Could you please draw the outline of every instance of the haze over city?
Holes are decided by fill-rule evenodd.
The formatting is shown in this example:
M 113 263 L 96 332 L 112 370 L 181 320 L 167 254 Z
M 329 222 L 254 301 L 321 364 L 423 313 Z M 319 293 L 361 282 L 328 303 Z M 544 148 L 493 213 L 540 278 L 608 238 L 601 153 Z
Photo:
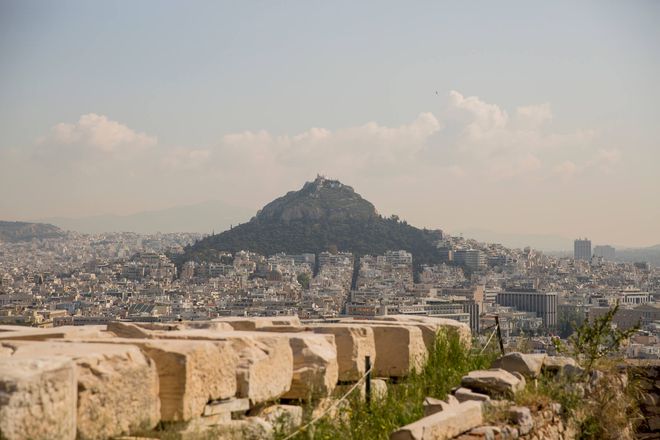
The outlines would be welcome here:
M 594 242 L 628 246 L 649 246 L 660 242 L 659 103 L 660 60 L 658 56 L 660 5 L 655 2 L 557 2 L 533 5 L 527 2 L 478 2 L 469 4 L 353 2 L 326 3 L 196 2 L 183 10 L 177 2 L 4 2 L 0 2 L 0 51 L 4 63 L 0 83 L 0 220 L 28 220 L 108 214 L 123 215 L 218 200 L 242 217 L 321 173 L 352 186 L 384 215 L 396 214 L 415 226 L 437 228 L 457 233 L 479 229 L 502 233 L 555 235 L 571 239 L 588 235 Z

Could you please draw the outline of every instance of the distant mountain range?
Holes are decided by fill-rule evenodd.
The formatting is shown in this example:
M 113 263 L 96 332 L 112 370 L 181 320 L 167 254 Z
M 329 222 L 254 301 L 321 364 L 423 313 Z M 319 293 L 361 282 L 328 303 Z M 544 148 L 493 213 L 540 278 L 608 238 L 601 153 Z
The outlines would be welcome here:
M 58 217 L 41 219 L 40 221 L 55 225 L 63 229 L 86 233 L 119 232 L 153 233 L 158 232 L 190 232 L 209 233 L 227 230 L 232 226 L 244 221 L 254 214 L 254 210 L 231 205 L 218 201 L 211 201 L 198 204 L 151 211 L 147 211 L 125 216 L 113 215 L 101 215 L 79 218 L 68 218 Z
M 57 227 L 50 224 L 36 223 L 22 222 L 0 221 L 0 241 L 16 242 L 23 241 L 28 241 L 34 239 L 56 238 L 64 235 L 63 231 Z
M 395 217 L 385 218 L 378 214 L 373 204 L 364 199 L 350 187 L 338 181 L 318 177 L 315 181 L 306 183 L 299 191 L 293 191 L 269 203 L 249 221 L 222 233 L 205 238 L 186 250 L 183 260 L 213 260 L 218 258 L 218 251 L 231 251 L 248 250 L 268 255 L 280 252 L 291 254 L 332 250 L 350 251 L 358 255 L 372 254 L 377 255 L 389 250 L 407 250 L 413 254 L 415 265 L 438 262 L 441 256 L 433 242 L 439 238 L 438 232 L 416 228 Z

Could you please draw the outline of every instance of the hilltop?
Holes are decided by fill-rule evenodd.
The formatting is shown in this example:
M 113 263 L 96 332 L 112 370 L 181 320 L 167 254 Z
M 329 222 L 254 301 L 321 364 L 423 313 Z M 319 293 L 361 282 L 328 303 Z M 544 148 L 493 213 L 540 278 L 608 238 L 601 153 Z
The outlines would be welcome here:
M 23 241 L 28 241 L 34 239 L 56 238 L 64 235 L 64 232 L 59 228 L 50 224 L 39 223 L 0 221 L 0 241 L 14 242 Z
M 394 216 L 386 218 L 378 214 L 373 204 L 363 198 L 350 187 L 336 180 L 319 177 L 312 182 L 307 182 L 299 191 L 292 191 L 264 206 L 249 222 L 242 224 L 220 234 L 208 237 L 187 248 L 183 258 L 189 260 L 217 260 L 218 251 L 231 251 L 248 250 L 267 255 L 283 252 L 291 254 L 306 252 L 319 252 L 335 249 L 352 252 L 357 255 L 382 254 L 388 250 L 407 250 L 413 254 L 415 266 L 439 261 L 439 255 L 433 241 L 440 238 L 437 232 L 414 227 Z

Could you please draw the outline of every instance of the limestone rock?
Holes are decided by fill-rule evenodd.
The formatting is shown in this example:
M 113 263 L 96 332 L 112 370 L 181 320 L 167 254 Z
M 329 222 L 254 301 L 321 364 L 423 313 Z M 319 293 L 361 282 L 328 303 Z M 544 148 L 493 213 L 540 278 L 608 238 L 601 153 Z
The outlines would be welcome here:
M 377 400 L 382 400 L 386 398 L 388 393 L 388 389 L 387 384 L 385 380 L 379 379 L 372 379 L 370 382 L 371 387 L 372 399 Z
M 492 397 L 501 396 L 511 396 L 524 388 L 524 383 L 518 378 L 512 374 L 502 369 L 492 369 L 488 370 L 480 370 L 472 371 L 462 378 L 461 383 L 462 386 L 477 391 L 484 392 Z
M 127 434 L 139 429 L 148 429 L 154 427 L 160 419 L 160 408 L 158 376 L 155 364 L 135 346 L 129 345 L 98 343 L 37 342 L 11 341 L 1 345 L 12 345 L 15 351 L 10 359 L 31 359 L 44 356 L 62 356 L 72 359 L 76 367 L 77 387 L 77 436 L 81 439 L 100 439 Z
M 447 440 L 482 424 L 483 423 L 482 406 L 480 402 L 468 401 L 452 407 L 445 411 L 439 412 L 423 418 L 401 428 L 390 435 L 390 440 Z
M 579 374 L 584 370 L 577 364 L 576 360 L 570 357 L 562 356 L 547 356 L 544 360 L 543 364 L 542 369 L 551 373 L 556 373 L 572 375 L 573 374 Z
M 162 323 L 134 322 L 127 322 L 115 321 L 108 324 L 108 330 L 114 333 L 118 336 L 127 337 L 136 337 L 140 338 L 147 337 L 149 331 L 173 331 L 191 329 L 199 329 L 219 331 L 230 331 L 234 328 L 228 323 L 216 321 L 182 321 Z M 141 331 L 146 330 L 146 332 Z
M 213 436 L 209 438 L 217 438 L 225 440 L 268 440 L 274 438 L 274 433 L 273 426 L 261 417 L 250 417 L 240 420 L 233 420 L 218 427 L 215 433 L 217 437 Z
M 168 422 L 189 420 L 201 415 L 208 401 L 228 398 L 234 396 L 237 390 L 236 373 L 238 357 L 228 342 L 163 340 L 149 339 L 114 338 L 102 341 L 106 343 L 137 345 L 156 365 L 159 378 L 159 395 L 161 403 L 161 420 Z
M 293 375 L 290 389 L 281 397 L 289 399 L 308 399 L 312 397 L 322 397 L 330 395 L 335 388 L 338 380 L 338 372 L 337 353 L 333 334 L 326 335 L 301 333 L 286 333 L 281 335 L 287 337 L 293 354 Z
M 443 330 L 447 331 L 450 334 L 458 335 L 462 343 L 467 347 L 471 347 L 471 343 L 472 337 L 470 327 L 467 325 L 451 319 L 427 316 L 407 315 L 385 315 L 387 316 L 378 317 L 378 320 L 403 322 L 412 323 L 417 323 L 434 324 L 436 326 L 436 331 Z
M 323 334 L 330 334 L 334 335 L 337 349 L 338 375 L 339 381 L 355 381 L 361 378 L 365 372 L 365 357 L 370 355 L 370 360 L 373 366 L 376 360 L 376 350 L 373 330 L 369 326 L 345 324 L 317 324 L 310 326 L 311 332 Z
M 475 438 L 486 440 L 494 440 L 502 438 L 500 428 L 496 426 L 482 426 L 473 429 L 469 431 L 467 435 L 471 437 L 477 439 Z
M 443 411 L 447 409 L 452 405 L 442 400 L 430 397 L 426 397 L 423 402 L 424 416 L 426 417 L 435 413 Z
M 301 406 L 289 405 L 279 405 L 273 405 L 263 408 L 257 415 L 269 423 L 279 431 L 286 432 L 292 431 L 303 424 L 303 409 Z
M 244 398 L 239 399 L 235 398 L 229 398 L 231 399 L 218 400 L 210 402 L 206 405 L 203 414 L 206 418 L 207 417 L 219 414 L 227 414 L 245 412 L 249 410 L 250 405 L 248 399 Z
M 259 329 L 263 327 L 276 326 L 294 326 L 298 327 L 301 326 L 300 319 L 296 316 L 280 316 L 276 317 L 223 317 L 214 319 L 213 322 L 221 322 L 229 324 L 236 330 L 250 331 Z
M 30 359 L 5 358 L 0 358 L 0 438 L 8 440 L 19 440 L 28 439 L 41 440 L 51 439 L 74 440 L 76 436 L 76 414 L 77 388 L 75 376 L 75 367 L 72 361 L 64 357 L 45 357 Z
M 188 420 L 201 415 L 208 401 L 228 398 L 235 395 L 237 387 L 235 371 L 238 363 L 238 357 L 228 344 L 215 344 L 205 341 L 141 340 L 140 347 L 156 364 L 160 383 L 161 417 L 162 421 L 171 421 Z
M 489 396 L 485 394 L 477 393 L 469 389 L 460 387 L 454 392 L 454 396 L 459 402 L 472 401 L 477 401 L 488 402 L 491 400 Z
M 221 347 L 228 343 L 239 358 L 236 370 L 237 392 L 237 397 L 248 397 L 253 404 L 272 400 L 281 396 L 290 389 L 293 375 L 293 355 L 289 343 L 289 336 L 277 333 L 251 331 L 218 331 L 202 329 L 188 329 L 172 331 L 148 331 L 147 336 L 152 339 L 175 340 L 190 340 L 211 341 Z
M 120 322 L 117 321 L 108 323 L 107 327 L 107 331 L 113 334 L 118 337 L 127 338 L 137 338 L 144 339 L 150 337 L 150 330 L 137 325 L 136 323 Z
M 54 339 L 73 338 L 88 338 L 99 339 L 113 336 L 106 332 L 106 325 L 91 325 L 89 326 L 64 326 L 52 328 L 38 328 L 28 327 L 16 328 L 19 326 L 0 326 L 0 340 L 8 340 L 41 341 Z
M 529 433 L 534 427 L 534 421 L 532 417 L 530 409 L 526 407 L 520 406 L 514 406 L 509 408 L 509 416 L 510 420 L 518 426 L 519 433 L 522 435 Z
M 384 377 L 405 377 L 414 370 L 420 371 L 426 361 L 428 354 L 423 338 L 421 330 L 414 326 L 402 325 L 392 325 L 388 323 L 367 323 L 363 325 L 369 325 L 373 331 L 375 340 L 376 358 L 373 364 L 374 375 Z
M 525 376 L 524 376 L 520 373 L 516 371 L 510 373 L 517 378 L 518 378 L 521 383 L 520 385 L 520 389 L 524 389 L 526 386 L 526 381 Z
M 509 353 L 497 359 L 492 363 L 491 368 L 501 368 L 511 373 L 516 372 L 530 378 L 535 378 L 540 375 L 544 360 L 547 356 L 544 354 L 525 354 L 517 352 Z
M 248 397 L 252 403 L 265 402 L 279 397 L 290 389 L 293 377 L 293 356 L 291 348 L 286 338 L 278 337 L 256 336 L 252 339 L 236 338 L 229 338 L 239 357 L 237 372 L 238 397 Z
M 236 392 L 236 377 L 235 373 L 239 358 L 229 344 L 215 344 L 203 341 L 150 341 L 140 345 L 145 352 L 156 364 L 160 382 L 161 416 L 163 421 L 187 420 L 201 415 L 208 400 L 223 399 L 234 396 Z

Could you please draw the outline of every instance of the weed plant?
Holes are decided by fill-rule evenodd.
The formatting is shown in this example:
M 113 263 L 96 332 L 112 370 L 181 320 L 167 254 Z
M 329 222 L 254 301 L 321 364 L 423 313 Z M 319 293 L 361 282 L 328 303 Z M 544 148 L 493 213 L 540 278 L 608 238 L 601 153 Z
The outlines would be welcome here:
M 426 396 L 443 399 L 456 386 L 460 384 L 460 379 L 470 371 L 489 367 L 496 354 L 492 352 L 479 353 L 476 348 L 471 350 L 466 347 L 455 333 L 439 332 L 423 370 L 414 373 L 396 383 L 389 383 L 387 396 L 379 400 L 375 399 L 368 405 L 356 389 L 333 417 L 326 416 L 293 438 L 297 440 L 310 439 L 322 440 L 351 439 L 369 440 L 374 439 L 388 439 L 390 434 L 402 426 L 413 422 L 423 417 L 423 401 Z M 278 433 L 277 438 L 286 438 L 286 433 Z M 312 415 L 308 410 L 308 421 Z

